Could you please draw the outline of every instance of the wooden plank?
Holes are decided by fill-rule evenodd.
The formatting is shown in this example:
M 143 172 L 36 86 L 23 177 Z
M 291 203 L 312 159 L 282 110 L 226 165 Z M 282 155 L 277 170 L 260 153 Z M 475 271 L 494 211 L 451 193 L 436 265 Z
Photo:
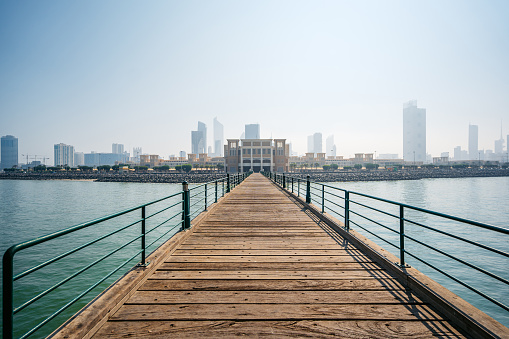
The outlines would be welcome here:
M 337 250 L 323 249 L 311 249 L 313 250 L 304 249 L 271 250 L 262 249 L 264 250 L 244 250 L 240 249 L 224 250 L 192 250 L 178 249 L 175 253 L 176 256 L 196 256 L 211 255 L 212 253 L 215 255 L 225 255 L 268 256 L 336 256 L 341 255 L 364 256 L 359 250 L 345 250 L 338 248 Z
M 231 291 L 268 290 L 272 291 L 297 290 L 301 291 L 306 290 L 342 291 L 363 290 L 365 291 L 370 290 L 382 291 L 402 290 L 406 289 L 399 282 L 391 278 L 385 279 L 316 279 L 312 280 L 298 279 L 289 280 L 273 279 L 261 280 L 247 279 L 243 280 L 233 279 L 218 279 L 186 280 L 180 279 L 168 280 L 166 279 L 162 280 L 151 277 L 141 286 L 139 290 L 154 290 L 158 291 L 171 290 L 195 290 L 218 291 Z
M 337 262 L 354 263 L 352 262 L 369 263 L 373 261 L 366 256 L 361 255 L 357 256 L 343 255 L 337 255 L 333 256 L 329 255 L 317 256 L 312 255 L 302 256 L 288 256 L 282 255 L 278 256 L 246 255 L 237 255 L 233 254 L 228 256 L 222 255 L 189 255 L 185 256 L 177 255 L 166 258 L 166 262 Z
M 291 304 L 291 307 L 287 304 L 224 304 L 220 306 L 213 304 L 131 305 L 126 304 L 111 317 L 111 321 L 126 320 L 142 321 L 165 320 L 309 320 L 313 319 L 320 320 L 380 320 L 384 321 L 391 320 L 445 320 L 441 316 L 425 305 L 385 304 L 359 304 L 354 307 L 349 304 Z
M 153 275 L 153 279 L 311 279 L 350 279 L 383 278 L 390 278 L 391 276 L 384 271 L 374 270 L 359 270 L 315 271 L 299 271 L 283 270 L 279 271 L 273 270 L 264 271 L 258 270 L 214 271 L 203 270 L 205 271 L 156 271 Z
M 315 290 L 309 291 L 169 291 L 137 291 L 129 300 L 126 304 L 134 305 L 138 304 L 142 305 L 157 304 L 264 304 L 374 304 L 424 304 L 421 300 L 410 291 L 401 290 L 395 291 L 363 291 L 363 290 L 344 292 L 346 291 L 319 291 Z
M 267 337 L 276 338 L 289 337 L 293 338 L 304 337 L 337 338 L 427 338 L 431 337 L 452 338 L 463 338 L 465 337 L 445 321 L 385 321 L 381 322 L 369 320 L 325 321 L 302 320 L 298 321 L 232 321 L 228 320 L 208 321 L 173 321 L 159 321 L 143 322 L 117 321 L 107 323 L 95 337 L 100 338 L 122 338 L 129 337 L 158 339 L 171 337 L 188 338 L 220 338 L 241 336 L 248 337 Z
M 362 269 L 377 270 L 383 269 L 378 264 L 372 263 L 364 263 L 352 262 L 348 263 L 328 262 L 261 262 L 226 262 L 208 261 L 206 262 L 196 262 L 187 263 L 177 262 L 163 263 L 157 270 L 190 270 L 188 271 L 197 270 L 265 270 L 263 271 L 272 270 L 302 270 L 306 271 L 313 270 L 358 270 Z

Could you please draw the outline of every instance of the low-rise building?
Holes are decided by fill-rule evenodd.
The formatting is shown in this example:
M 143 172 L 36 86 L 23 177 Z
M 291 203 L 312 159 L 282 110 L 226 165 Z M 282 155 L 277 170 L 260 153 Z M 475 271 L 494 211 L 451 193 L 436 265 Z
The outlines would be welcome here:
M 281 172 L 288 172 L 289 168 L 289 146 L 286 142 L 286 139 L 228 139 L 225 148 L 225 155 L 224 160 L 225 170 L 229 173 L 247 172 L 251 171 L 258 172 L 262 171 Z

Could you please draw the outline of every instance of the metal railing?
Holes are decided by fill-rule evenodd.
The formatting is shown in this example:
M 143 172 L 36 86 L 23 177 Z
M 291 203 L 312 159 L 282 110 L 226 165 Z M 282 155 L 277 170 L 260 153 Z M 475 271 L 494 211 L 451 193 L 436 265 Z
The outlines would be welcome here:
M 377 240 L 397 250 L 391 252 L 399 258 L 398 266 L 407 267 L 407 257 L 411 258 L 412 264 L 420 265 L 431 272 L 435 271 L 474 293 L 480 296 L 506 311 L 509 311 L 509 306 L 486 292 L 487 281 L 482 281 L 481 288 L 472 286 L 477 281 L 488 277 L 503 289 L 509 287 L 508 271 L 502 267 L 509 268 L 509 254 L 506 250 L 509 239 L 509 229 L 453 216 L 361 193 L 350 191 L 322 183 L 312 182 L 308 174 L 306 180 L 286 174 L 264 172 L 264 175 L 285 189 L 299 196 L 304 194 L 306 203 L 314 204 L 323 213 L 332 213 L 344 222 L 341 226 L 347 231 L 355 227 Z M 472 226 L 483 230 L 485 240 L 473 235 L 474 239 L 468 239 L 468 233 L 463 229 L 467 226 Z M 474 254 L 467 259 L 457 253 L 453 253 L 452 248 L 470 246 L 469 251 Z M 457 272 L 468 268 L 470 277 L 459 278 Z M 441 241 L 430 244 L 432 236 L 439 236 Z M 489 253 L 491 260 L 480 260 L 484 253 Z M 459 265 L 460 269 L 451 270 L 452 265 Z M 452 245 L 450 241 L 458 241 L 460 245 Z M 492 243 L 499 240 L 497 249 Z M 505 263 L 493 264 L 505 259 Z
M 15 337 L 25 338 L 41 330 L 48 333 L 58 327 L 62 321 L 55 323 L 57 316 L 62 317 L 64 321 L 76 312 L 70 309 L 81 307 L 87 303 L 85 296 L 93 291 L 101 293 L 111 282 L 107 279 L 121 275 L 122 268 L 135 266 L 147 266 L 147 252 L 155 249 L 181 230 L 189 229 L 194 218 L 247 178 L 250 173 L 240 173 L 189 188 L 188 182 L 184 182 L 181 191 L 160 199 L 156 200 L 31 240 L 11 246 L 3 255 L 3 337 L 7 339 Z M 25 262 L 26 258 L 16 265 L 15 257 L 17 253 L 26 254 L 29 264 Z M 62 295 L 69 294 L 79 289 L 69 300 L 62 300 Z M 98 271 L 92 281 L 89 275 L 93 268 Z M 41 308 L 47 309 L 49 304 L 53 309 L 46 314 Z M 71 263 L 62 264 L 64 258 L 71 259 Z M 52 255 L 51 259 L 39 259 Z M 43 286 L 45 282 L 49 282 L 48 286 Z M 74 273 L 68 274 L 69 269 Z M 38 305 L 45 305 L 39 309 Z M 34 326 L 27 326 L 33 322 Z M 111 262 L 106 264 L 109 258 Z M 23 325 L 17 326 L 17 322 Z

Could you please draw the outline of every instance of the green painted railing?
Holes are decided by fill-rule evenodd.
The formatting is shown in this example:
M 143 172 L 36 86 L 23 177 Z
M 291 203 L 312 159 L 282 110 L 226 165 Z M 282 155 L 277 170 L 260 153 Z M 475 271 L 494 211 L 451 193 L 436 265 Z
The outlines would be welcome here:
M 484 278 L 489 277 L 492 281 L 500 283 L 504 290 L 509 287 L 509 279 L 501 275 L 508 276 L 509 258 L 507 247 L 509 240 L 509 229 L 457 217 L 397 202 L 343 189 L 325 184 L 310 181 L 309 175 L 304 179 L 286 174 L 264 172 L 263 174 L 285 189 L 298 196 L 305 195 L 305 202 L 317 206 L 321 213 L 330 213 L 338 216 L 343 223 L 342 227 L 347 231 L 352 227 L 356 227 L 371 236 L 396 249 L 395 255 L 399 256 L 399 267 L 407 267 L 406 255 L 410 257 L 496 305 L 504 310 L 509 312 L 509 306 L 459 278 L 450 272 L 451 268 L 444 262 L 444 258 L 459 264 Z M 418 238 L 407 233 L 410 226 L 420 231 L 424 230 L 437 235 L 446 243 L 452 239 L 459 241 L 460 247 L 469 246 L 474 250 L 486 251 L 499 258 L 484 261 L 485 266 L 489 265 L 490 269 L 482 267 L 478 264 L 472 262 L 475 257 L 463 258 L 456 254 L 451 254 L 451 245 L 441 248 L 427 239 Z M 505 238 L 505 244 L 498 248 L 475 239 L 471 239 L 437 227 L 428 225 L 423 222 L 427 217 L 435 224 L 453 223 L 457 229 L 470 225 L 483 230 L 488 241 L 492 242 L 496 239 Z M 416 249 L 418 245 L 421 252 L 426 252 L 426 259 Z M 415 250 L 410 250 L 407 242 L 411 242 Z M 489 282 L 484 282 L 481 287 L 489 286 Z M 383 236 L 384 232 L 395 236 Z M 392 221 L 393 227 L 387 226 Z
M 166 197 L 87 222 L 44 236 L 11 246 L 3 255 L 3 338 L 8 339 L 15 337 L 26 338 L 36 333 L 46 326 L 46 331 L 55 329 L 60 324 L 47 324 L 82 299 L 93 290 L 103 287 L 103 283 L 126 267 L 132 268 L 132 264 L 139 260 L 137 266 L 147 266 L 147 251 L 165 242 L 178 232 L 190 228 L 193 219 L 247 178 L 250 173 L 229 174 L 222 179 L 191 187 L 185 181 L 181 191 Z M 70 265 L 75 271 L 60 278 L 58 282 L 40 292 L 36 292 L 21 302 L 16 297 L 16 283 L 24 283 L 28 286 L 37 286 L 38 282 L 29 279 L 47 267 L 59 265 L 62 259 L 74 256 L 79 256 L 79 263 Z M 55 250 L 54 240 L 75 244 L 88 237 L 78 233 L 87 231 L 100 232 L 104 229 L 109 229 L 105 234 L 86 240 L 80 245 L 59 252 L 51 258 L 38 263 L 15 274 L 18 270 L 15 264 L 15 254 L 20 252 L 40 249 L 44 255 L 48 249 Z M 53 304 L 56 298 L 60 303 L 52 313 L 41 315 L 41 322 L 26 331 L 14 320 L 23 321 L 23 312 L 52 297 L 55 298 L 45 303 Z M 72 284 L 64 294 L 68 294 L 76 289 L 75 281 L 94 268 L 100 270 L 101 278 L 97 281 L 80 282 L 78 287 L 87 286 L 83 291 L 77 293 L 69 300 L 61 300 L 62 289 Z M 100 255 L 89 263 L 82 263 L 82 258 L 91 252 L 107 252 Z M 104 267 L 100 267 L 108 257 L 114 261 L 114 268 L 108 272 L 104 272 Z M 122 238 L 123 244 L 112 246 L 121 232 L 131 232 L 128 239 Z M 67 265 L 60 269 L 56 267 L 56 271 L 68 270 Z M 116 224 L 112 228 L 107 222 Z M 139 226 L 139 232 L 133 229 Z M 148 225 L 153 221 L 154 225 Z

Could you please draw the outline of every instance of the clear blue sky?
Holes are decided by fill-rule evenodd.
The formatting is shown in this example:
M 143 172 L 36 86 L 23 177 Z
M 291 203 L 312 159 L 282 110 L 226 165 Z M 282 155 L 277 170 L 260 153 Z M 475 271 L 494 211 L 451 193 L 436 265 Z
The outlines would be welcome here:
M 427 1 L 124 1 L 0 1 L 0 135 L 12 134 L 19 138 L 19 152 L 53 157 L 53 144 L 61 142 L 75 146 L 76 151 L 110 152 L 112 142 L 125 144 L 127 149 L 140 145 L 144 152 L 166 157 L 191 148 L 191 130 L 196 130 L 198 119 L 208 124 L 209 144 L 212 136 L 212 121 L 215 116 L 225 125 L 225 138 L 239 138 L 246 123 L 260 123 L 262 137 L 287 138 L 298 152 L 305 153 L 307 136 L 322 131 L 324 138 L 334 133 L 339 155 L 351 156 L 354 152 L 402 153 L 402 108 L 404 102 L 417 98 L 419 107 L 427 108 L 427 151 L 435 156 L 458 145 L 467 148 L 469 123 L 479 125 L 479 148 L 493 149 L 494 140 L 500 138 L 500 120 L 504 120 L 504 139 L 509 132 L 509 1 L 431 0 Z

